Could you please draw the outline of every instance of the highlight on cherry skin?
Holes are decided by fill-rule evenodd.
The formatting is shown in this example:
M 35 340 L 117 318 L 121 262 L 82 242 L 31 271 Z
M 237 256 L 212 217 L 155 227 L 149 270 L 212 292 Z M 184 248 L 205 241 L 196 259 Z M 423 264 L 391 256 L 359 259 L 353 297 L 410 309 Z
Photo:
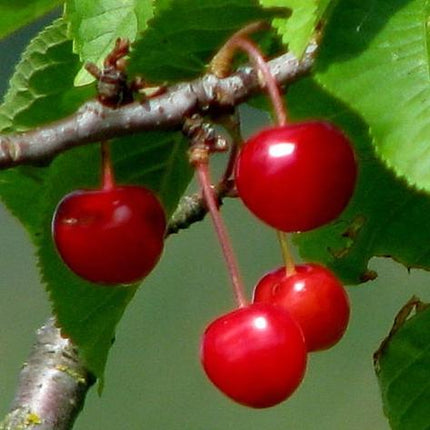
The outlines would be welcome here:
M 336 126 L 324 121 L 310 121 L 268 128 L 251 137 L 245 144 L 239 153 L 235 168 L 235 180 L 239 196 L 252 213 L 266 223 L 280 231 L 289 232 L 298 232 L 313 229 L 332 221 L 343 211 L 353 194 L 357 175 L 357 167 L 354 152 L 348 139 Z
M 166 224 L 166 218 L 164 210 L 157 197 L 148 189 L 138 186 L 114 186 L 95 190 L 79 190 L 66 195 L 60 202 L 55 211 L 52 224 L 52 234 L 57 249 L 65 264 L 79 276 L 91 282 L 110 285 L 121 284 L 128 284 L 142 280 L 154 267 L 162 254 Z
M 287 312 L 281 308 L 265 303 L 258 303 L 239 308 L 213 321 L 206 329 L 201 342 L 201 362 L 208 377 L 218 389 L 233 400 L 243 405 L 255 408 L 265 408 L 273 406 L 287 399 L 295 391 L 302 381 L 305 372 L 307 359 L 307 353 L 302 331 L 297 324 Z
M 338 343 L 346 331 L 350 315 L 350 308 L 348 296 L 343 286 L 333 273 L 321 265 L 309 263 L 295 266 L 295 273 L 288 276 L 285 267 L 281 267 L 268 273 L 259 280 L 254 290 L 253 303 L 269 303 L 280 307 L 288 311 L 302 329 L 305 339 L 308 351 L 315 351 L 328 349 Z

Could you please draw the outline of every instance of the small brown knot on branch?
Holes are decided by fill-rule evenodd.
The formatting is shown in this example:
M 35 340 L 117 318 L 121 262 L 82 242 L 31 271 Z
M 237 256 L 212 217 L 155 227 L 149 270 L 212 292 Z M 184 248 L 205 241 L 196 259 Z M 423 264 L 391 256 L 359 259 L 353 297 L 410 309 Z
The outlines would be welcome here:
M 98 100 L 104 105 L 115 108 L 130 103 L 134 101 L 134 93 L 143 87 L 143 81 L 138 77 L 129 83 L 126 71 L 126 57 L 129 53 L 130 47 L 130 43 L 128 39 L 122 38 L 118 38 L 113 49 L 107 56 L 104 61 L 102 70 L 95 64 L 90 62 L 85 65 L 86 70 L 97 79 L 97 86 Z
M 194 165 L 201 163 L 208 163 L 209 155 L 216 152 L 225 152 L 228 148 L 227 140 L 218 133 L 212 124 L 205 121 L 203 117 L 198 114 L 196 114 L 191 117 L 186 119 L 183 126 L 183 133 L 190 139 L 189 160 L 192 165 Z

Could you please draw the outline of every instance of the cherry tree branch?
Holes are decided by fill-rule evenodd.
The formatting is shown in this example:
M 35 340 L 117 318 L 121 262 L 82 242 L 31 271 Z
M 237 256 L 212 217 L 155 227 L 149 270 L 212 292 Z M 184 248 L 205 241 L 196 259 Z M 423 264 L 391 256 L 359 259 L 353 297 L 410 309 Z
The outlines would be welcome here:
M 162 95 L 139 102 L 130 103 L 115 109 L 110 108 L 95 100 L 89 101 L 71 116 L 26 132 L 17 134 L 0 135 L 0 168 L 6 168 L 21 164 L 34 162 L 53 157 L 57 154 L 73 147 L 149 130 L 180 128 L 185 117 L 197 112 L 204 113 L 237 105 L 246 100 L 261 89 L 258 75 L 252 67 L 245 67 L 228 77 L 221 79 L 209 74 L 190 82 L 183 83 L 170 87 Z M 313 65 L 317 45 L 311 45 L 300 61 L 293 54 L 287 53 L 271 60 L 268 64 L 271 73 L 280 84 L 286 84 L 307 73 Z
M 71 429 L 76 418 L 82 408 L 86 394 L 91 385 L 95 382 L 95 378 L 90 374 L 78 356 L 77 349 L 71 341 L 61 336 L 60 329 L 56 327 L 54 318 L 50 318 L 45 325 L 37 331 L 36 342 L 28 359 L 21 371 L 16 394 L 9 413 L 0 425 L 1 430 L 31 429 L 44 430 L 66 430 Z

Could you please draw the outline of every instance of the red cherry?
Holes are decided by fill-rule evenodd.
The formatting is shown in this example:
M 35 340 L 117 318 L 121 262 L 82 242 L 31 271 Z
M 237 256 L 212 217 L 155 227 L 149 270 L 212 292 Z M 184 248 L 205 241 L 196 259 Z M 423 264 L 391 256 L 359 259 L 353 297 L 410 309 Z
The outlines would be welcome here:
M 344 288 L 337 278 L 327 269 L 317 264 L 306 264 L 295 266 L 296 273 L 290 276 L 285 275 L 287 274 L 284 266 L 265 275 L 257 284 L 254 291 L 254 303 L 268 303 L 277 305 L 288 311 L 301 327 L 305 338 L 308 351 L 324 350 L 331 347 L 339 341 L 345 332 L 348 324 L 350 312 L 349 300 Z
M 159 260 L 163 247 L 166 222 L 164 210 L 155 195 L 146 188 L 135 186 L 128 186 L 114 187 L 97 190 L 79 190 L 65 196 L 59 204 L 55 212 L 52 227 L 54 241 L 62 258 L 72 271 L 85 279 L 96 283 L 111 284 L 126 284 L 135 282 L 146 276 L 153 268 Z
M 267 304 L 254 304 L 240 308 L 217 319 L 208 326 L 203 337 L 201 347 L 201 360 L 205 371 L 210 380 L 226 395 L 240 404 L 256 408 L 263 408 L 273 406 L 281 402 L 287 398 L 296 390 L 303 378 L 306 366 L 306 349 L 302 333 L 296 322 L 283 309 Z
M 250 211 L 264 222 L 279 230 L 287 232 L 308 230 L 318 227 L 335 219 L 343 210 L 352 196 L 356 180 L 357 170 L 353 149 L 344 134 L 331 124 L 321 121 L 313 121 L 266 129 L 250 138 L 239 154 L 235 169 L 235 179 L 239 195 Z

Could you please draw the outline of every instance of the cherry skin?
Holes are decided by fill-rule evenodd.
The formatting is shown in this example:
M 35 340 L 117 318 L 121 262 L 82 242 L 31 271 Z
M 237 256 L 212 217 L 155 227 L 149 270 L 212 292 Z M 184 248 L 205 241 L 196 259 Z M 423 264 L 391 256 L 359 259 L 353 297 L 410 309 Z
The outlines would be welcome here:
M 53 238 L 60 255 L 68 267 L 79 276 L 91 282 L 105 284 L 127 284 L 135 282 L 143 278 L 154 268 L 160 257 L 163 249 L 166 220 L 164 211 L 157 197 L 147 188 L 136 186 L 115 186 L 96 190 L 79 190 L 66 195 L 57 206 L 52 223 Z
M 337 343 L 345 333 L 349 321 L 350 311 L 349 300 L 344 288 L 337 278 L 325 267 L 315 264 L 305 264 L 295 266 L 295 274 L 287 276 L 285 266 L 266 274 L 255 286 L 253 303 L 268 303 L 279 306 L 288 311 L 297 322 L 303 331 L 308 351 L 314 351 L 328 349 Z
M 240 151 L 235 168 L 235 180 L 239 196 L 251 212 L 263 221 L 276 229 L 287 232 L 307 231 L 332 221 L 342 212 L 351 198 L 356 181 L 357 169 L 354 153 L 349 141 L 343 133 L 331 124 L 321 121 L 310 121 L 279 127 L 268 128 L 251 137 Z
M 307 358 L 306 349 L 302 333 L 296 322 L 283 309 L 269 304 L 260 303 L 249 305 L 222 316 L 211 323 L 207 328 L 202 339 L 201 348 L 201 360 L 205 371 L 210 380 L 226 395 L 238 403 L 255 408 L 264 408 L 273 406 L 283 401 L 293 393 L 302 381 L 305 371 Z

